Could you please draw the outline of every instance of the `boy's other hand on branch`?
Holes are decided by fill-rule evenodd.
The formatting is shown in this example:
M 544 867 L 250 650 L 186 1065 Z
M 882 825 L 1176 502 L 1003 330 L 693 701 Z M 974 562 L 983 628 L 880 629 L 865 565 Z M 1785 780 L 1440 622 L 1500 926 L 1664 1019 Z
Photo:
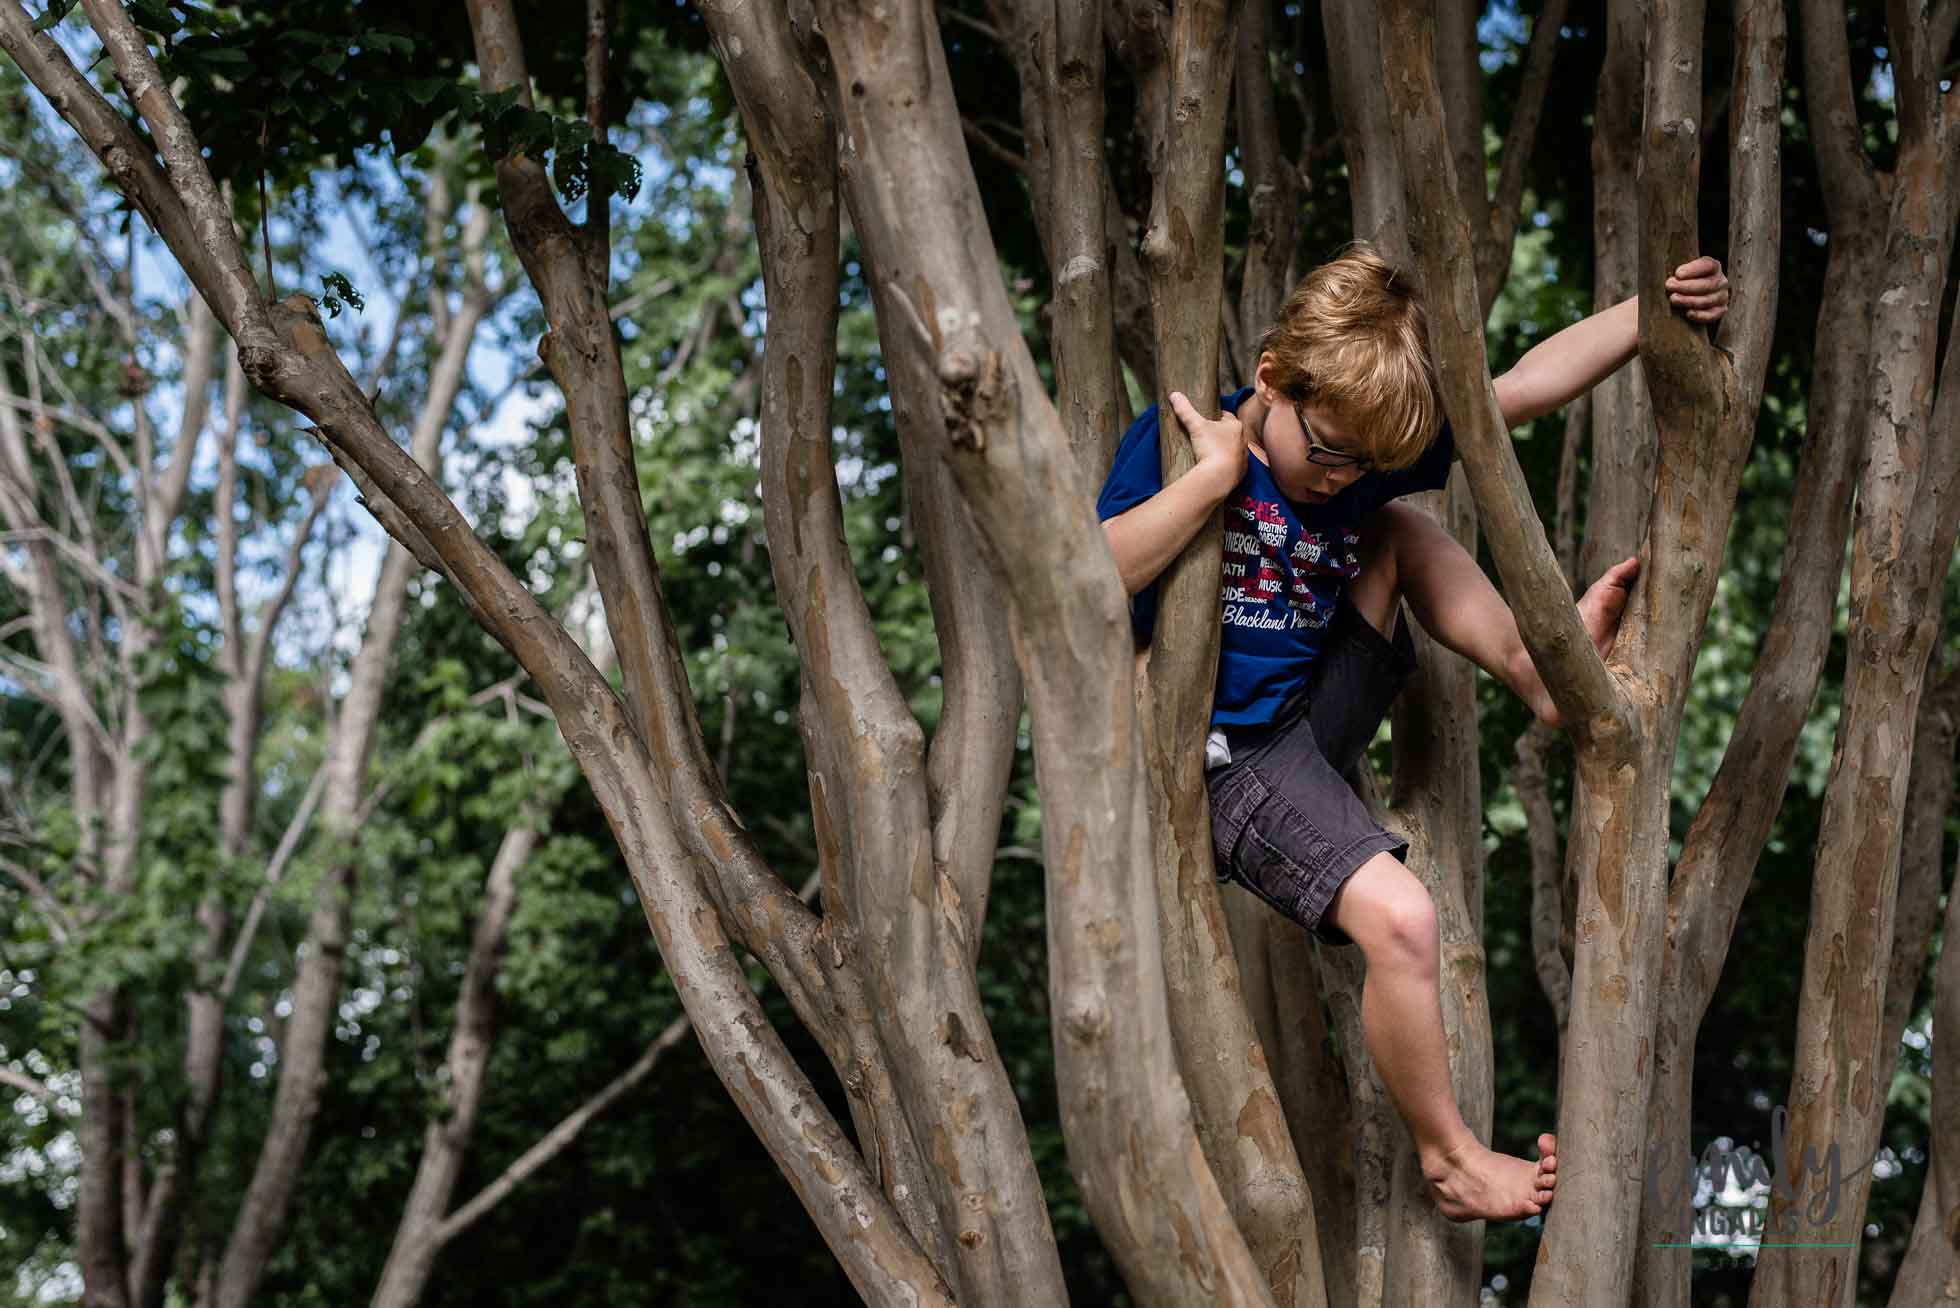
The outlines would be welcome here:
M 1691 321 L 1704 324 L 1717 322 L 1725 315 L 1729 300 L 1729 283 L 1718 259 L 1704 255 L 1678 267 L 1666 283 L 1672 305 Z
M 1244 475 L 1248 450 L 1243 423 L 1234 413 L 1224 412 L 1216 418 L 1204 418 L 1182 392 L 1171 391 L 1169 397 L 1173 411 L 1190 437 L 1198 465 L 1192 470 L 1214 480 L 1222 498 Z

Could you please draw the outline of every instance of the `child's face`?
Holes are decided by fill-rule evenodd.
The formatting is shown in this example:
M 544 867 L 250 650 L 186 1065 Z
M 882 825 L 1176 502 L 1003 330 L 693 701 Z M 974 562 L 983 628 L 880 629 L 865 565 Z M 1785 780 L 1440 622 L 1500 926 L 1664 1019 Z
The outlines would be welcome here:
M 1298 404 L 1277 395 L 1263 425 L 1263 444 L 1269 456 L 1271 474 L 1282 493 L 1295 502 L 1317 504 L 1326 502 L 1371 470 L 1363 444 L 1343 418 L 1325 408 L 1311 403 Z

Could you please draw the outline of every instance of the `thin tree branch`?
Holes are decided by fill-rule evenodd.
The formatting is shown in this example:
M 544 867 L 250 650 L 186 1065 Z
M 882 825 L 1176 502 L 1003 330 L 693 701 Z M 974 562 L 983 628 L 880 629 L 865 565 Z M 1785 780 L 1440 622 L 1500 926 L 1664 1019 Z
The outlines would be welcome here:
M 225 320 L 235 341 L 244 349 L 269 348 L 275 339 L 266 306 L 237 242 L 230 209 L 211 176 L 199 142 L 150 53 L 146 39 L 118 0 L 81 0 L 89 21 L 107 51 L 128 97 L 150 129 L 166 171 L 159 176 L 154 166 L 125 178 L 110 167 L 126 191 L 154 189 L 158 180 L 169 187 L 176 204 L 163 204 L 160 197 L 132 196 L 149 217 L 153 206 L 168 220 L 158 229 L 207 302 Z M 18 12 L 18 4 L 9 0 L 8 9 Z
M 615 0 L 586 0 L 586 26 L 584 60 L 587 116 L 595 148 L 605 146 L 609 138 L 607 83 L 609 67 L 609 46 L 614 20 Z M 589 179 L 585 228 L 593 273 L 602 288 L 610 281 L 610 203 L 613 188 L 608 177 L 596 176 Z M 593 153 L 595 160 L 600 153 L 596 148 Z
M 1518 220 L 1526 167 L 1531 157 L 1548 90 L 1568 0 L 1548 0 L 1534 20 L 1515 108 L 1502 145 L 1500 173 L 1489 215 L 1488 260 L 1480 275 L 1480 295 L 1486 308 L 1493 302 L 1508 269 Z
M 10 876 L 24 887 L 40 909 L 49 925 L 50 931 L 57 943 L 65 944 L 76 924 L 72 916 L 67 912 L 42 880 L 26 868 L 9 859 L 0 858 L 0 872 Z
M 688 1019 L 682 1015 L 664 1028 L 634 1063 L 557 1124 L 479 1192 L 445 1218 L 435 1232 L 434 1241 L 439 1247 L 448 1243 L 501 1203 L 524 1181 L 550 1163 L 577 1139 L 585 1126 L 645 1080 L 664 1054 L 692 1031 Z
M 1879 177 L 1865 152 L 1850 69 L 1849 39 L 1844 0 L 1802 0 L 1801 12 L 1805 102 L 1808 128 L 1823 185 L 1819 187 L 1835 239 L 1852 232 L 1859 216 L 1870 212 L 1878 197 Z
M 0 1085 L 5 1085 L 40 1100 L 52 1111 L 68 1116 L 74 1115 L 61 1105 L 62 1096 L 41 1082 L 4 1064 L 0 1064 Z
M 1029 167 L 1028 160 L 991 136 L 981 123 L 970 117 L 962 116 L 961 122 L 963 132 L 969 142 L 980 147 L 984 153 L 1018 173 L 1027 174 Z
M 323 767 L 316 771 L 267 866 L 265 876 L 249 907 L 234 944 L 217 993 L 220 1009 L 227 1007 L 235 994 L 270 898 L 310 824 L 326 786 L 327 770 Z
M 1484 348 L 1483 318 L 1466 218 L 1438 199 L 1453 194 L 1447 182 L 1449 163 L 1433 63 L 1433 33 L 1416 4 L 1384 4 L 1380 30 L 1381 77 L 1385 78 L 1402 169 L 1411 241 L 1418 259 L 1432 345 L 1442 383 L 1442 391 L 1483 526 L 1528 649 L 1574 738 L 1582 745 L 1628 740 L 1627 704 L 1581 624 L 1498 412 Z

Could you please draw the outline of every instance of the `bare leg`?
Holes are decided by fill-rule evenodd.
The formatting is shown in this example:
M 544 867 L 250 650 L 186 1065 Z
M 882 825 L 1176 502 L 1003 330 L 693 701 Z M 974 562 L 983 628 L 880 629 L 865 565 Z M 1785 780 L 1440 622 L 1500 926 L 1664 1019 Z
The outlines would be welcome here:
M 1362 1001 L 1363 1038 L 1409 1130 L 1441 1211 L 1453 1220 L 1514 1220 L 1541 1213 L 1552 1197 L 1556 1179 L 1556 1138 L 1548 1132 L 1538 1137 L 1538 1162 L 1496 1153 L 1480 1143 L 1461 1117 L 1450 1080 L 1440 997 L 1440 942 L 1433 903 L 1421 882 L 1390 854 L 1379 853 L 1344 882 L 1327 911 L 1330 921 L 1356 941 L 1367 961 Z M 1472 557 L 1431 518 L 1406 506 L 1390 505 L 1373 516 L 1364 532 L 1362 573 L 1346 588 L 1345 599 L 1379 631 L 1390 634 L 1398 600 L 1406 594 L 1417 619 L 1431 635 L 1509 683 L 1536 708 L 1550 705 L 1506 605 Z M 1609 645 L 1626 594 L 1622 586 L 1605 641 Z
M 1388 632 L 1397 597 L 1406 598 L 1423 629 L 1447 647 L 1468 658 L 1514 690 L 1541 720 L 1558 727 L 1560 717 L 1521 639 L 1513 614 L 1477 563 L 1449 533 L 1427 515 L 1406 505 L 1390 504 L 1369 519 L 1362 544 L 1363 572 L 1347 589 L 1347 600 L 1380 631 Z M 1582 622 L 1603 659 L 1610 652 L 1631 587 L 1640 565 L 1631 557 L 1604 573 L 1577 602 Z
M 1422 883 L 1391 855 L 1383 852 L 1368 860 L 1340 887 L 1328 911 L 1331 921 L 1358 943 L 1367 961 L 1362 1002 L 1363 1035 L 1370 1053 L 1415 1142 L 1424 1175 L 1433 1188 L 1440 1212 L 1454 1220 L 1515 1220 L 1538 1214 L 1551 1202 L 1556 1179 L 1556 1140 L 1550 1133 L 1539 1135 L 1537 1163 L 1491 1151 L 1478 1141 L 1460 1115 L 1450 1082 L 1440 1000 L 1439 944 L 1434 907 Z

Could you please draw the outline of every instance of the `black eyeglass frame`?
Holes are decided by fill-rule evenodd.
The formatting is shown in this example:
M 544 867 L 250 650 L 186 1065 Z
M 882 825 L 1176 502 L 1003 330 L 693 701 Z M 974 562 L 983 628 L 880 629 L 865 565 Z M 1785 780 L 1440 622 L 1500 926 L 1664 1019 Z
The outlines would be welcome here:
M 1307 441 L 1307 461 L 1318 466 L 1335 468 L 1359 467 L 1363 473 L 1375 470 L 1375 463 L 1371 458 L 1334 449 L 1320 443 L 1300 407 L 1300 401 L 1289 398 L 1289 402 L 1294 409 L 1297 420 Z

